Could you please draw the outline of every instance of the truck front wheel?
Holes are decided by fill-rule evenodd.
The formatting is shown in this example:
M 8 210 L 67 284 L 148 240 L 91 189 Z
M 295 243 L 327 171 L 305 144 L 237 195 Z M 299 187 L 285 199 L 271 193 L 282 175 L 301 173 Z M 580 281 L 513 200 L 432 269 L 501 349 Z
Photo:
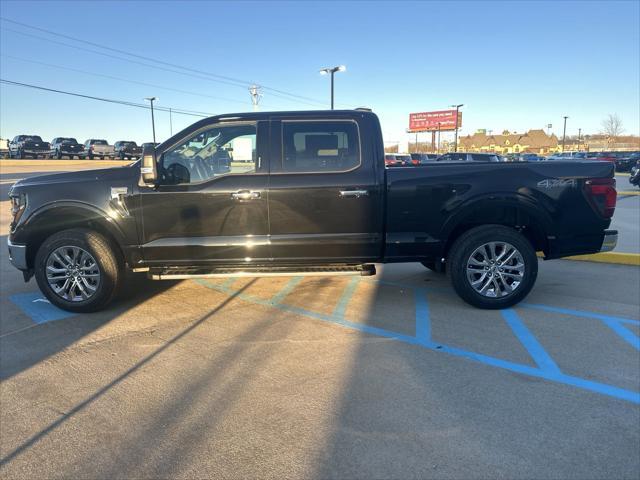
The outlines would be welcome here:
M 528 239 L 514 229 L 500 225 L 484 225 L 467 231 L 458 238 L 451 248 L 447 267 L 454 289 L 463 300 L 474 306 L 485 309 L 499 309 L 511 307 L 526 297 L 535 283 L 538 269 L 536 253 Z
M 97 232 L 85 229 L 73 229 L 56 233 L 44 241 L 36 255 L 34 269 L 39 288 L 51 303 L 63 309 L 74 312 L 92 312 L 100 310 L 113 300 L 121 283 L 123 269 L 109 241 Z

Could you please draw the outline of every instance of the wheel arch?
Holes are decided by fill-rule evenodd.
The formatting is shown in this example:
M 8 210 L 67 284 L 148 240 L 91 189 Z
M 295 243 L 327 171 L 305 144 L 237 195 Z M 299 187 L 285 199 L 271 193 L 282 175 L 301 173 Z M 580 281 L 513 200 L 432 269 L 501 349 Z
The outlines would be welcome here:
M 28 238 L 26 255 L 28 268 L 33 268 L 35 257 L 39 248 L 46 239 L 57 232 L 70 229 L 89 229 L 101 234 L 109 241 L 120 260 L 124 262 L 126 258 L 123 246 L 125 242 L 125 235 L 115 221 L 105 212 L 93 206 L 74 202 L 58 202 L 41 207 L 35 211 L 21 227 L 20 238 Z
M 446 257 L 455 240 L 467 231 L 475 227 L 488 224 L 493 224 L 511 227 L 521 232 L 531 243 L 536 251 L 548 251 L 548 237 L 553 236 L 553 223 L 550 215 L 534 202 L 525 197 L 517 196 L 503 196 L 501 197 L 490 197 L 471 200 L 458 207 L 443 226 L 441 238 L 446 239 L 443 246 L 442 256 Z

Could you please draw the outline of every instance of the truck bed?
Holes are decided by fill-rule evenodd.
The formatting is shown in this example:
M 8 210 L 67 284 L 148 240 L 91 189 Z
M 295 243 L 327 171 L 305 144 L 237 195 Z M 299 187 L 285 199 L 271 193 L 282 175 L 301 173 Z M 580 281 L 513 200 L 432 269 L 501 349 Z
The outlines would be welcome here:
M 543 231 L 531 233 L 541 236 L 538 243 L 547 258 L 557 258 L 575 253 L 598 252 L 602 244 L 603 232 L 609 225 L 611 220 L 599 215 L 585 198 L 584 185 L 589 178 L 613 178 L 614 168 L 610 162 L 583 161 L 508 163 L 435 162 L 425 166 L 410 168 L 386 168 L 387 192 L 386 224 L 387 228 L 385 257 L 399 261 L 425 251 L 435 258 L 442 256 L 447 246 L 446 240 L 454 230 L 464 224 L 500 223 L 500 217 L 519 215 L 524 225 L 528 218 L 536 218 L 543 227 Z

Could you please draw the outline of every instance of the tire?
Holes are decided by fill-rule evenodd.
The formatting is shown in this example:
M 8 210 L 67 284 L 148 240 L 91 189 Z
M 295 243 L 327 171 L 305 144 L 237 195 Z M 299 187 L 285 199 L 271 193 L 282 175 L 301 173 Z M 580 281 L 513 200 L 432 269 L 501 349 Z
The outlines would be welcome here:
M 125 157 L 124 153 L 120 152 L 119 156 L 120 160 L 124 160 L 125 158 Z
M 85 160 L 85 156 L 84 155 L 80 155 L 77 157 L 81 160 Z
M 24 159 L 24 155 L 22 151 L 23 150 L 18 150 L 17 153 L 17 158 L 20 159 Z
M 476 307 L 484 309 L 501 309 L 511 307 L 525 298 L 534 286 L 537 277 L 538 263 L 535 250 L 527 238 L 513 228 L 497 225 L 484 225 L 465 232 L 456 240 L 450 250 L 447 270 L 456 293 L 466 302 Z M 507 250 L 505 258 L 509 257 L 509 262 L 502 264 L 496 261 L 489 262 L 489 258 L 499 259 L 503 250 Z M 484 245 L 495 242 L 493 255 L 484 249 Z M 489 285 L 483 293 L 475 289 L 483 288 L 485 284 Z M 471 281 L 482 280 L 475 288 Z M 487 258 L 485 266 L 485 261 L 479 262 L 483 255 Z M 511 255 L 511 249 L 517 252 Z
M 56 152 L 55 158 L 59 160 L 62 159 L 62 155 L 60 151 L 59 150 L 57 151 Z
M 94 312 L 100 310 L 110 303 L 117 294 L 124 275 L 122 264 L 110 243 L 106 238 L 97 232 L 86 229 L 71 229 L 54 234 L 45 240 L 37 252 L 34 265 L 35 275 L 39 288 L 51 303 L 65 310 L 78 313 L 83 312 Z M 59 270 L 64 270 L 61 263 L 54 260 L 54 252 L 58 253 L 57 258 L 61 258 L 59 249 L 68 246 L 70 255 L 66 258 L 72 257 L 74 247 L 78 257 L 92 260 L 90 273 L 98 273 L 98 279 L 89 279 L 88 283 L 95 282 L 92 287 L 86 283 L 81 287 L 85 292 L 90 292 L 89 288 L 94 288 L 93 292 L 85 299 L 78 287 L 74 287 L 73 278 L 64 277 L 65 273 L 59 273 L 61 280 L 58 286 L 67 281 L 71 281 L 72 286 L 67 295 L 75 298 L 63 298 L 62 294 L 57 294 L 47 278 L 47 264 Z M 87 253 L 88 257 L 81 257 Z M 75 270 L 82 271 L 82 267 Z M 63 287 L 61 292 L 66 293 Z
M 87 156 L 89 160 L 93 160 L 94 156 L 91 154 L 90 154 Z

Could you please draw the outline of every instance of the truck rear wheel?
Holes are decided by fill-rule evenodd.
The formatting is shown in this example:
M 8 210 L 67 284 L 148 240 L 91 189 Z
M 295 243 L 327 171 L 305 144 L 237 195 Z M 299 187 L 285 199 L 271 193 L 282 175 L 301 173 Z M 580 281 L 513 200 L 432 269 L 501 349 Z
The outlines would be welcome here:
M 535 250 L 527 238 L 514 229 L 500 225 L 486 225 L 471 229 L 460 236 L 451 247 L 447 269 L 455 290 L 461 298 L 471 305 L 485 309 L 499 309 L 511 307 L 526 297 L 535 284 L 538 268 Z
M 73 229 L 59 232 L 46 239 L 37 252 L 34 265 L 35 275 L 39 288 L 51 303 L 65 310 L 76 312 L 93 312 L 102 309 L 116 296 L 123 274 L 120 262 L 108 240 L 97 232 L 85 229 Z

